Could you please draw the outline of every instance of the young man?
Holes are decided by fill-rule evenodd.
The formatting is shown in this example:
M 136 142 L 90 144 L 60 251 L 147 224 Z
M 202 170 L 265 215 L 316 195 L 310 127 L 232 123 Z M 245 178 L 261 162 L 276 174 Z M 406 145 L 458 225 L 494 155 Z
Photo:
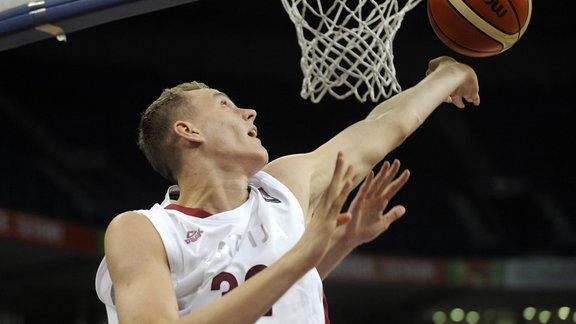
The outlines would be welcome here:
M 164 202 L 148 210 L 131 211 L 120 214 L 109 224 L 105 239 L 105 257 L 98 271 L 96 283 L 99 296 L 106 305 L 110 323 L 324 323 L 322 280 L 354 248 L 377 237 L 393 221 L 404 214 L 404 208 L 398 205 L 382 215 L 389 200 L 408 180 L 407 170 L 396 177 L 400 162 L 386 163 L 375 178 L 370 170 L 423 123 L 429 114 L 445 100 L 464 108 L 464 101 L 479 105 L 478 84 L 475 72 L 469 67 L 445 56 L 430 61 L 426 77 L 413 87 L 376 106 L 366 118 L 353 124 L 312 152 L 286 156 L 268 163 L 268 155 L 257 136 L 254 110 L 239 108 L 223 93 L 196 82 L 188 83 L 164 92 L 142 115 L 139 145 L 156 171 L 179 185 L 170 189 Z M 351 207 L 350 213 L 340 214 L 346 195 L 369 173 Z

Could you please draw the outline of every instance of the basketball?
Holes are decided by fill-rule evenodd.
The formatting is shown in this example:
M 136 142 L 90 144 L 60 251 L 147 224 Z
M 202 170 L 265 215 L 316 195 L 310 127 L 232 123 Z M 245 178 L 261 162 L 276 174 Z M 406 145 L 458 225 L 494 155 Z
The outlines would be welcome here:
M 462 55 L 474 57 L 486 57 L 499 54 L 509 49 L 522 37 L 530 21 L 532 6 L 531 0 L 428 0 L 427 12 L 430 23 L 435 33 L 442 42 L 452 50 Z

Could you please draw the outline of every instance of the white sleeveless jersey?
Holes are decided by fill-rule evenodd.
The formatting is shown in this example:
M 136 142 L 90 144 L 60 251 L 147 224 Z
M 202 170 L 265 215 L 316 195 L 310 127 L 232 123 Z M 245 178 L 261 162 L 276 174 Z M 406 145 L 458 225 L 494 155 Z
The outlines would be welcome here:
M 304 216 L 301 206 L 289 189 L 273 177 L 262 171 L 250 178 L 250 198 L 243 204 L 235 209 L 202 218 L 188 215 L 180 211 L 164 208 L 176 201 L 170 198 L 171 191 L 177 190 L 176 185 L 170 188 L 163 203 L 154 205 L 150 210 L 137 210 L 148 218 L 161 236 L 168 257 L 174 290 L 178 301 L 179 315 L 183 316 L 212 302 L 273 263 L 286 253 L 300 238 L 304 230 Z M 272 323 L 325 323 L 324 312 L 322 282 L 318 273 L 314 268 L 291 287 L 257 323 L 261 324 Z M 113 299 L 112 284 L 104 257 L 96 274 L 96 288 L 99 298 L 106 306 L 109 323 L 114 324 L 118 321 Z

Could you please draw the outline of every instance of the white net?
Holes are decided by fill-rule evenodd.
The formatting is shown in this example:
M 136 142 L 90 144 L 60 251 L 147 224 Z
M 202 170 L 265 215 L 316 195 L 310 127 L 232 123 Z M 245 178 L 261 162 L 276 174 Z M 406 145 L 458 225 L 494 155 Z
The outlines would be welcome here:
M 374 102 L 378 101 L 382 96 L 386 98 L 402 90 L 397 80 L 393 59 L 393 40 L 406 13 L 423 0 L 404 0 L 404 5 L 400 7 L 399 0 L 347 0 L 282 0 L 283 5 L 296 29 L 298 41 L 301 48 L 301 67 L 303 74 L 301 96 L 318 104 L 327 92 L 335 98 L 342 99 L 354 95 L 359 101 L 364 102 L 369 98 Z

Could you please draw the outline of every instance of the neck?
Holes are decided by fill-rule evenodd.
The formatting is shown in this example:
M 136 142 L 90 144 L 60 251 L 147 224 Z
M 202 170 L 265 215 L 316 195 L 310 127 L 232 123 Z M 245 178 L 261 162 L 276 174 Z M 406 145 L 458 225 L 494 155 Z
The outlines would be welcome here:
M 184 172 L 179 178 L 178 184 L 180 188 L 180 195 L 177 204 L 185 207 L 200 208 L 213 214 L 233 209 L 239 206 L 247 200 L 249 195 L 248 186 L 248 177 L 244 175 L 241 176 L 223 173 L 209 172 L 194 172 L 190 173 Z

